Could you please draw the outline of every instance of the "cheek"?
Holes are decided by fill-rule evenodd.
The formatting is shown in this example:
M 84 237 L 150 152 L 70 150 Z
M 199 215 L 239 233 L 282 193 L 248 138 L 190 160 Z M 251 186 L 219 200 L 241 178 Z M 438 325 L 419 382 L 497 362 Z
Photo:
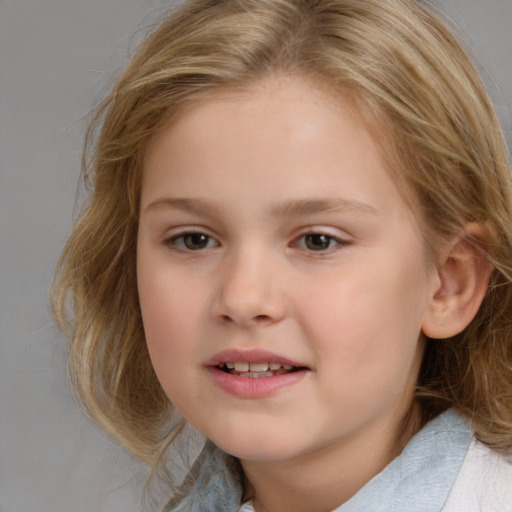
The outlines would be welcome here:
M 303 305 L 301 316 L 306 319 L 304 327 L 315 340 L 319 361 L 329 361 L 335 359 L 348 373 L 355 373 L 363 368 L 380 373 L 410 364 L 415 354 L 426 305 L 426 280 L 421 277 L 425 273 L 416 260 L 397 262 L 395 258 L 386 258 L 382 253 L 378 259 L 366 261 L 364 265 L 358 264 L 356 268 L 344 268 L 339 277 L 329 279 L 321 286 L 302 288 L 316 291 L 303 297 L 301 301 Z
M 406 407 L 416 382 L 422 353 L 421 347 L 418 343 L 420 310 L 415 291 L 387 275 L 367 272 L 363 277 L 350 277 L 337 284 L 331 283 L 311 302 L 312 306 L 305 314 L 309 320 L 307 327 L 309 335 L 314 342 L 322 391 L 321 401 L 333 411 L 337 411 L 333 417 L 334 424 L 353 418 L 360 418 L 362 414 L 370 419 L 377 412 L 392 407 Z M 361 404 L 367 404 L 362 412 Z
M 184 360 L 190 362 L 191 352 L 194 346 L 191 342 L 193 335 L 193 326 L 198 324 L 197 316 L 201 306 L 199 293 L 190 293 L 195 291 L 194 285 L 189 287 L 179 279 L 179 276 L 165 265 L 161 265 L 140 253 L 138 263 L 138 290 L 146 340 L 154 368 L 162 384 L 167 391 L 166 381 L 184 366 Z M 184 294 L 184 285 L 188 290 Z
M 146 341 L 154 370 L 161 385 L 166 394 L 175 407 L 182 411 L 186 410 L 187 402 L 198 399 L 198 391 L 190 383 L 188 377 L 191 370 L 197 363 L 197 349 L 193 340 L 194 309 L 189 301 L 180 300 L 179 293 L 175 293 L 167 288 L 163 290 L 161 286 L 149 286 L 147 282 L 140 284 L 141 305 Z M 183 382 L 188 382 L 185 394 Z
M 187 304 L 182 301 L 178 300 L 178 294 L 169 287 L 163 287 L 161 282 L 156 282 L 150 279 L 144 279 L 139 284 L 139 295 L 144 326 L 147 341 L 150 347 L 161 350 L 174 344 L 173 340 L 187 329 L 186 327 L 188 315 L 186 313 L 188 309 Z

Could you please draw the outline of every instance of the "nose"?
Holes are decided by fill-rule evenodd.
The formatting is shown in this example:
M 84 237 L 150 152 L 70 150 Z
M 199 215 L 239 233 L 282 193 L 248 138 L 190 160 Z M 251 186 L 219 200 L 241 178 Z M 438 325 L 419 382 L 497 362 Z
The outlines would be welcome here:
M 220 283 L 214 304 L 213 311 L 214 316 L 224 324 L 234 324 L 246 328 L 273 324 L 279 322 L 286 316 L 287 304 L 285 291 L 281 285 L 282 270 L 276 262 L 262 254 L 257 254 L 253 251 L 248 251 L 244 254 L 239 254 L 226 260 L 223 268 L 219 275 Z

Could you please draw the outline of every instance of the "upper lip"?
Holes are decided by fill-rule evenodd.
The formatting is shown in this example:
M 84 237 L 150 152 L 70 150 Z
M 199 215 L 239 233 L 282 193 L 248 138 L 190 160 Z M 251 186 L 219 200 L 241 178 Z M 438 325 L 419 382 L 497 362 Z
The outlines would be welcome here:
M 248 349 L 244 350 L 236 349 L 227 349 L 216 354 L 207 361 L 206 366 L 217 366 L 227 362 L 261 363 L 279 363 L 283 365 L 290 365 L 296 367 L 306 367 L 306 365 L 266 350 L 256 349 Z

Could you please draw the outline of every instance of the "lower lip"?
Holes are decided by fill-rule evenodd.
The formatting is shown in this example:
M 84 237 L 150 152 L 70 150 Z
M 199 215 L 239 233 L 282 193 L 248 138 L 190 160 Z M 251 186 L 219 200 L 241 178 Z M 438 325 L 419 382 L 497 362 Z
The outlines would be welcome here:
M 298 382 L 309 372 L 305 369 L 279 375 L 268 377 L 252 378 L 254 377 L 244 377 L 227 373 L 215 367 L 208 367 L 214 382 L 218 387 L 227 392 L 238 397 L 245 398 L 263 398 L 273 395 L 283 388 L 290 386 Z

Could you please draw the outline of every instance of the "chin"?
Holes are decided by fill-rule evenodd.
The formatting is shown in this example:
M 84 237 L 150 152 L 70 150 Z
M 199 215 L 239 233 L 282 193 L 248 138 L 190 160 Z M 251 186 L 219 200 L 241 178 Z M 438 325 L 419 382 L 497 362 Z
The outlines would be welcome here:
M 301 450 L 298 447 L 298 443 L 294 443 L 288 435 L 286 439 L 280 436 L 276 437 L 269 435 L 252 435 L 248 432 L 243 435 L 238 435 L 229 437 L 225 436 L 211 437 L 210 439 L 220 448 L 227 453 L 242 460 L 253 461 L 280 461 L 290 459 L 298 455 Z

